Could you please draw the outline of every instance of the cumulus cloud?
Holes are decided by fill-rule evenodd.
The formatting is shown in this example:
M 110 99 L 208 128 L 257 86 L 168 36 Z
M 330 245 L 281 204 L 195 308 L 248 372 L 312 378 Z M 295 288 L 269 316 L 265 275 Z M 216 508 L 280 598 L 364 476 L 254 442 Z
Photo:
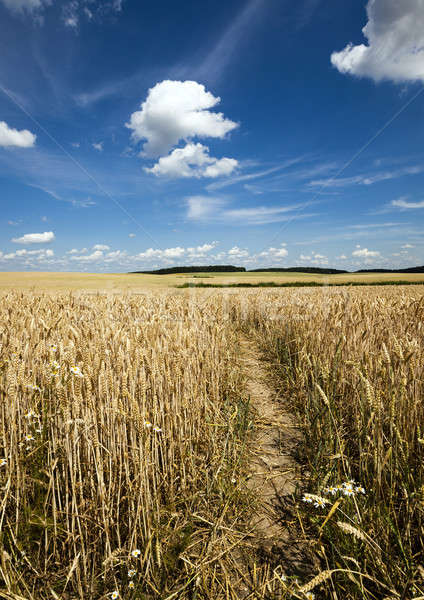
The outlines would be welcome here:
M 128 236 L 129 238 L 133 238 L 137 236 L 136 235 L 135 233 L 129 233 Z
M 95 244 L 92 248 L 93 250 L 97 250 L 104 251 L 108 250 L 111 248 L 107 245 L 101 244 Z
M 36 135 L 27 130 L 23 130 L 19 131 L 16 129 L 10 128 L 6 122 L 2 121 L 0 123 L 0 147 L 18 147 L 25 148 L 34 147 L 36 139 Z
M 204 85 L 200 84 L 195 81 L 176 81 L 164 80 L 149 90 L 146 100 L 141 104 L 141 110 L 134 112 L 126 126 L 132 130 L 132 137 L 135 142 L 146 140 L 143 147 L 143 154 L 148 157 L 156 157 L 165 155 L 182 140 L 189 140 L 195 137 L 201 137 L 224 138 L 226 134 L 238 127 L 237 123 L 225 118 L 223 114 L 210 111 L 222 100 L 205 89 Z
M 48 243 L 54 241 L 55 237 L 54 233 L 50 231 L 51 232 L 37 233 L 32 233 L 26 234 L 19 238 L 13 238 L 11 242 L 22 244 Z
M 157 176 L 164 176 L 172 178 L 189 177 L 202 178 L 200 177 L 214 178 L 231 174 L 235 170 L 238 165 L 238 160 L 226 157 L 219 159 L 209 156 L 209 148 L 199 143 L 188 143 L 185 147 L 175 149 L 168 155 L 160 158 L 158 162 L 151 168 L 145 168 L 145 171 L 155 174 Z
M 2 256 L 7 260 L 11 260 L 19 258 L 36 258 L 41 261 L 47 258 L 53 258 L 54 254 L 53 250 L 49 249 L 30 250 L 22 249 L 15 252 L 7 254 Z
M 66 254 L 74 255 L 77 254 L 82 254 L 87 252 L 87 248 L 78 249 L 72 248 L 74 249 L 68 250 Z
M 101 152 L 103 151 L 103 146 L 104 142 L 102 140 L 101 142 L 95 143 L 92 144 L 92 147 L 98 151 Z
M 264 257 L 281 258 L 285 258 L 288 254 L 287 248 L 283 247 L 287 244 L 283 243 L 280 248 L 271 247 L 267 250 L 263 251 L 258 256 Z
M 312 250 L 311 255 L 305 255 L 301 254 L 298 259 L 305 262 L 310 262 L 311 264 L 322 265 L 327 265 L 328 263 L 328 257 Z
M 87 255 L 79 256 L 71 256 L 70 260 L 74 261 L 83 262 L 94 262 L 99 260 L 103 258 L 103 253 L 101 250 L 97 250 L 91 254 Z
M 367 7 L 368 21 L 362 31 L 367 40 L 366 44 L 354 45 L 350 43 L 341 51 L 332 53 L 331 62 L 340 72 L 363 77 L 369 77 L 376 81 L 385 79 L 397 82 L 424 80 L 424 0 L 369 0 Z
M 403 245 L 400 247 L 403 249 L 410 249 L 415 247 L 415 246 L 408 243 Z
M 402 209 L 419 209 L 424 208 L 424 201 L 413 202 L 409 202 L 404 198 L 400 198 L 391 202 L 391 206 Z
M 368 250 L 367 248 L 358 248 L 358 249 L 352 252 L 352 256 L 360 258 L 377 258 L 382 257 L 380 253 L 381 252 Z
M 138 254 L 136 258 L 151 259 L 169 259 L 180 258 L 184 256 L 188 256 L 188 258 L 199 258 L 204 256 L 218 245 L 218 241 L 213 241 L 213 242 L 200 245 L 196 247 L 189 247 L 185 248 L 180 246 L 163 249 L 156 249 L 150 248 Z
M 242 249 L 237 246 L 232 247 L 228 252 L 228 256 L 234 258 L 244 258 L 249 256 L 249 253 L 247 249 Z

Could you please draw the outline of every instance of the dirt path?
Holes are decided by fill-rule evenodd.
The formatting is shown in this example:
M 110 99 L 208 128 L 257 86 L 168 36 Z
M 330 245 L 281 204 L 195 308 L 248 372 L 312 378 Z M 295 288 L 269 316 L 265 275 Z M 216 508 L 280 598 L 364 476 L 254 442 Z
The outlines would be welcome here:
M 308 554 L 307 541 L 298 527 L 294 513 L 294 493 L 298 484 L 302 485 L 300 464 L 294 458 L 295 451 L 300 439 L 300 434 L 291 415 L 285 411 L 283 402 L 272 385 L 271 375 L 266 364 L 262 359 L 257 344 L 243 336 L 240 343 L 241 358 L 246 381 L 246 392 L 250 398 L 251 407 L 256 414 L 255 429 L 256 433 L 251 446 L 250 471 L 249 487 L 258 498 L 257 509 L 251 518 L 251 525 L 255 536 L 254 542 L 259 551 L 273 564 L 281 564 L 287 573 L 305 574 L 311 571 L 311 558 Z

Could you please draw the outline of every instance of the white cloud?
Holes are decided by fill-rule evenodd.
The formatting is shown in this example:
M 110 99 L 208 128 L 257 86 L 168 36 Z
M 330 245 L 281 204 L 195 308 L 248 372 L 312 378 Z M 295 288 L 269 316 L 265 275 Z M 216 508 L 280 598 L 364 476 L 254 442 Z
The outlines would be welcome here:
M 94 262 L 99 260 L 103 258 L 103 252 L 100 250 L 96 250 L 96 251 L 89 255 L 79 256 L 71 256 L 70 260 L 74 261 L 85 262 Z
M 391 206 L 403 209 L 419 209 L 424 208 L 424 201 L 414 202 L 409 202 L 405 200 L 407 199 L 401 198 L 398 199 L 391 202 Z
M 311 255 L 305 255 L 301 254 L 298 258 L 302 261 L 309 262 L 312 264 L 321 265 L 327 265 L 328 263 L 328 257 L 319 253 L 313 252 L 312 250 Z
M 51 0 L 0 0 L 11 12 L 19 12 L 26 11 L 31 13 L 37 11 L 41 9 L 45 6 L 51 4 Z
M 410 249 L 415 247 L 416 246 L 407 243 L 407 244 L 402 245 L 401 248 L 404 249 Z
M 342 73 L 346 73 L 363 77 L 369 77 L 376 81 L 387 79 L 395 82 L 424 80 L 424 0 L 369 0 L 367 7 L 368 22 L 362 31 L 367 40 L 367 44 L 354 45 L 350 43 L 340 52 L 333 52 L 331 59 L 332 64 Z
M 80 148 L 80 142 L 75 142 L 71 143 L 71 146 L 75 148 Z
M 97 244 L 93 246 L 92 249 L 95 250 L 105 251 L 110 249 L 111 248 L 107 245 L 101 244 Z
M 128 237 L 132 238 L 136 237 L 136 234 L 134 233 L 130 233 L 129 232 Z
M 261 252 L 259 256 L 264 257 L 281 258 L 285 258 L 288 254 L 288 252 L 286 248 L 283 247 L 287 244 L 281 244 L 282 247 L 279 248 L 271 247 L 268 250 Z
M 159 260 L 179 258 L 187 255 L 190 258 L 199 258 L 203 257 L 217 246 L 219 242 L 213 241 L 213 242 L 193 247 L 184 248 L 179 246 L 165 249 L 156 249 L 150 248 L 138 254 L 136 258 L 151 259 L 161 259 Z
M 10 128 L 6 122 L 2 121 L 0 123 L 0 147 L 18 147 L 25 148 L 34 147 L 36 139 L 36 135 L 27 130 L 23 130 L 19 131 L 16 129 Z
M 421 165 L 414 165 L 390 171 L 379 172 L 371 175 L 359 175 L 343 178 L 334 178 L 314 180 L 307 185 L 337 188 L 352 185 L 362 185 L 369 186 L 380 182 L 394 179 L 409 175 L 416 175 L 420 174 L 424 171 L 424 167 Z
M 249 256 L 249 251 L 248 253 L 247 249 L 242 249 L 237 246 L 235 246 L 228 251 L 228 255 L 233 258 L 241 258 Z
M 377 258 L 382 257 L 380 253 L 381 252 L 368 250 L 367 248 L 360 248 L 352 252 L 352 256 L 362 258 Z
M 32 233 L 26 234 L 19 238 L 13 238 L 11 242 L 22 244 L 47 243 L 54 241 L 55 237 L 54 232 L 45 232 L 43 233 Z
M 314 215 L 307 213 L 303 213 L 298 210 L 307 206 L 307 203 L 303 204 L 283 206 L 276 206 L 272 207 L 260 206 L 248 208 L 225 208 L 227 201 L 222 198 L 212 197 L 199 195 L 186 198 L 187 209 L 187 218 L 194 221 L 229 223 L 237 222 L 240 225 L 258 225 L 309 217 Z
M 187 207 L 187 218 L 194 220 L 201 220 L 209 218 L 213 216 L 225 203 L 224 199 L 198 195 L 200 196 L 191 196 L 186 199 Z
M 336 257 L 336 259 L 343 260 L 347 260 L 347 256 L 343 254 L 341 255 Z
M 101 152 L 103 151 L 103 147 L 104 143 L 102 140 L 101 142 L 95 143 L 92 144 L 92 147 L 98 151 Z
M 234 159 L 225 157 L 220 159 L 209 156 L 209 148 L 199 143 L 189 143 L 185 147 L 175 149 L 168 155 L 160 158 L 158 162 L 151 168 L 145 168 L 145 171 L 160 176 L 172 177 L 176 178 L 181 177 L 194 177 L 198 178 L 203 177 L 215 178 L 221 176 L 230 175 L 238 165 L 238 161 Z
M 237 127 L 237 123 L 225 118 L 222 113 L 210 112 L 212 108 L 219 104 L 220 98 L 207 91 L 203 85 L 193 81 L 175 81 L 165 80 L 157 84 L 149 90 L 146 100 L 142 103 L 140 111 L 134 112 L 126 126 L 131 129 L 134 141 L 146 140 L 143 147 L 143 154 L 148 157 L 162 156 L 167 153 L 182 140 L 189 140 L 195 137 L 206 138 L 204 137 L 224 138 L 226 134 Z
M 80 250 L 74 248 L 66 252 L 66 254 L 74 255 L 77 254 L 82 254 L 87 252 L 87 248 L 83 248 Z
M 9 260 L 19 259 L 26 258 L 35 258 L 39 261 L 42 261 L 46 259 L 51 258 L 55 255 L 52 249 L 48 249 L 30 250 L 22 249 L 15 252 L 4 255 L 1 252 L 0 254 L 4 259 Z
M 121 258 L 127 255 L 126 251 L 117 250 L 115 251 L 110 252 L 106 255 L 107 257 L 107 259 L 112 259 Z

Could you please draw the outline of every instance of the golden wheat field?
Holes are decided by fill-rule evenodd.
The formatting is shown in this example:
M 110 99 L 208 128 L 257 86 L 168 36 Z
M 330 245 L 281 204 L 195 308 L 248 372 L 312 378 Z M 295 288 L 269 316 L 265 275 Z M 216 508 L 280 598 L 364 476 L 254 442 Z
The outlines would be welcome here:
M 0 306 L 0 553 L 0 598 L 15 600 L 128 599 L 195 600 L 311 598 L 352 599 L 416 599 L 424 597 L 423 519 L 424 515 L 424 286 L 352 288 L 221 291 L 202 290 L 109 294 L 21 291 L 2 291 Z M 248 485 L 261 415 L 245 388 L 250 373 L 244 368 L 240 339 L 250 339 L 274 389 L 279 408 L 296 420 L 299 437 L 294 451 L 299 467 L 294 491 L 283 498 L 279 520 L 288 538 L 284 552 L 276 538 L 274 551 L 265 553 L 251 523 L 252 513 L 263 510 L 261 490 Z M 292 562 L 286 550 L 294 540 L 305 548 L 306 564 Z

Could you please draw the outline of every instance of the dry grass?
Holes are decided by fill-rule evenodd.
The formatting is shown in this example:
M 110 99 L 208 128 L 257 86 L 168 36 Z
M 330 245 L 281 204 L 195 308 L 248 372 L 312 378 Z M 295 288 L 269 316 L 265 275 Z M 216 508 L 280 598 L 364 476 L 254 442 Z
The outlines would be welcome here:
M 103 599 L 118 591 L 120 599 L 203 600 L 308 598 L 310 594 L 340 600 L 393 598 L 409 600 L 423 596 L 424 424 L 424 287 L 385 288 L 217 291 L 164 292 L 122 295 L 3 293 L 0 305 L 0 511 L 0 598 L 35 600 Z M 306 536 L 324 566 L 313 577 L 290 573 L 279 561 L 260 563 L 245 528 L 253 499 L 248 491 L 245 447 L 249 432 L 248 403 L 239 365 L 239 329 L 258 341 L 274 368 L 276 386 L 301 424 L 304 438 L 298 453 L 306 468 L 303 488 L 297 490 L 291 511 L 301 536 Z M 352 479 L 367 492 L 345 495 L 346 486 L 333 494 L 326 489 Z M 301 502 L 305 492 L 313 502 Z M 324 496 L 323 507 L 313 505 Z
M 313 494 L 312 501 L 301 502 L 300 489 L 297 507 L 300 524 L 312 541 L 325 569 L 334 573 L 321 590 L 325 598 L 415 598 L 424 596 L 423 574 L 424 546 L 424 402 L 424 290 L 420 287 L 412 289 L 407 287 L 345 290 L 309 290 L 251 294 L 248 308 L 241 302 L 239 319 L 244 328 L 257 338 L 271 361 L 284 397 L 303 427 L 304 442 L 299 450 L 309 473 L 303 491 Z M 314 506 L 315 495 L 324 496 L 330 504 Z M 355 480 L 354 487 L 364 487 L 350 495 L 347 482 Z M 343 489 L 331 489 L 345 482 Z
M 0 272 L 0 291 L 7 291 L 11 289 L 25 291 L 57 293 L 76 292 L 97 292 L 119 294 L 130 292 L 143 293 L 149 290 L 171 288 L 186 283 L 209 283 L 225 285 L 246 282 L 254 284 L 261 282 L 268 282 L 285 283 L 298 281 L 305 282 L 313 281 L 325 284 L 330 283 L 345 283 L 353 281 L 363 282 L 400 281 L 424 282 L 424 274 L 392 274 L 388 273 L 376 274 L 370 273 L 366 274 L 318 275 L 299 273 L 272 273 L 268 272 L 260 273 L 247 272 L 243 273 L 205 273 L 202 280 L 202 274 L 195 274 L 194 277 L 188 274 L 170 275 L 118 274 L 76 273 L 20 272 Z
M 198 309 L 181 296 L 122 297 L 118 298 L 23 295 L 12 293 L 2 298 L 0 313 L 1 371 L 0 430 L 1 485 L 0 520 L 2 551 L 0 565 L 1 597 L 33 599 L 48 598 L 105 598 L 118 589 L 120 598 L 227 598 L 227 575 L 222 566 L 226 552 L 244 536 L 238 530 L 244 493 L 231 481 L 240 471 L 243 408 L 236 393 L 240 376 L 231 359 L 235 352 L 235 338 L 218 301 Z M 137 572 L 129 578 L 129 568 Z

